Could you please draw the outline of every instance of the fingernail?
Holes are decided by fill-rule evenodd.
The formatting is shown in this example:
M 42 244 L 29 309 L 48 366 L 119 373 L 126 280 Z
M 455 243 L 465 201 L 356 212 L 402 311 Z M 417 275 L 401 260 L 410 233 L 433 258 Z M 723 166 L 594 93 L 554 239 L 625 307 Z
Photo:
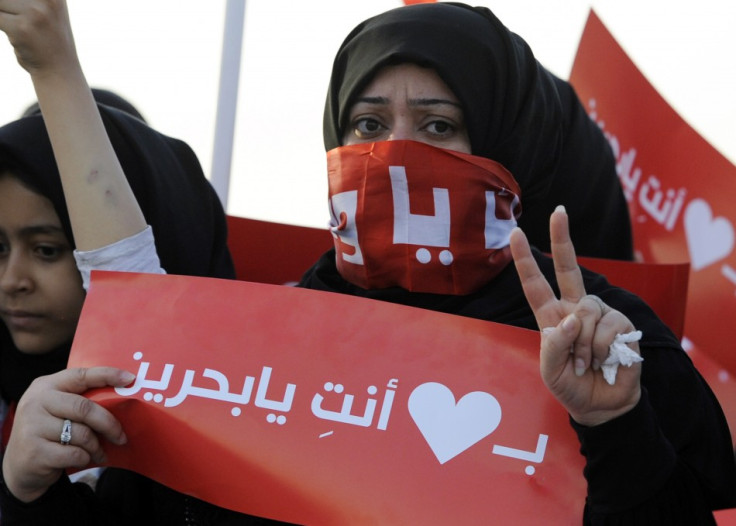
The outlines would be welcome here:
M 563 320 L 562 324 L 562 328 L 567 331 L 570 331 L 574 329 L 575 325 L 575 316 L 574 314 L 570 314 Z
M 555 208 L 555 212 L 559 212 L 567 214 L 566 213 L 566 209 L 564 205 L 559 205 Z
M 122 431 L 116 442 L 117 445 L 125 445 L 127 442 L 127 437 L 125 433 L 123 432 Z
M 103 464 L 107 462 L 107 457 L 104 453 L 100 453 L 95 460 L 95 463 L 99 464 Z
M 120 376 L 121 380 L 128 384 L 134 381 L 136 377 L 133 373 L 127 371 L 123 371 Z
M 575 359 L 575 365 L 574 367 L 575 375 L 579 377 L 583 376 L 586 370 L 584 361 L 580 358 L 576 358 L 578 359 Z
M 592 368 L 594 371 L 598 371 L 600 368 L 600 360 L 599 360 L 595 358 L 592 361 Z

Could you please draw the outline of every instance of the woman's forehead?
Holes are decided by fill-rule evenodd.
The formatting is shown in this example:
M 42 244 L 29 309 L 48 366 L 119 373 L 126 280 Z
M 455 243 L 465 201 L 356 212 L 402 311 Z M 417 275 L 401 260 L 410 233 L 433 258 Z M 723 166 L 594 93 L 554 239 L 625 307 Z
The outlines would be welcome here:
M 4 191 L 0 193 L 6 196 L 12 194 L 28 200 L 39 201 L 46 203 L 53 209 L 53 202 L 26 180 L 13 172 L 6 170 L 0 172 L 0 186 Z M 23 203 L 17 203 L 11 208 L 20 208 Z
M 380 95 L 382 91 L 401 90 L 406 90 L 408 95 L 422 97 L 440 97 L 452 102 L 458 102 L 458 98 L 454 93 L 440 77 L 434 69 L 424 67 L 411 63 L 403 63 L 381 67 L 358 96 L 358 98 L 375 94 Z

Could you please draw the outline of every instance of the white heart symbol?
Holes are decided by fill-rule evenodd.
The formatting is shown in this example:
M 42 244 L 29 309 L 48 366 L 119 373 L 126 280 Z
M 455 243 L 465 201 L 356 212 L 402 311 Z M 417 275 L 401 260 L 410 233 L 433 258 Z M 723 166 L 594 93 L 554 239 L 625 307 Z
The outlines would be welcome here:
M 500 405 L 494 397 L 488 393 L 477 391 L 466 394 L 456 403 L 453 393 L 441 383 L 428 382 L 421 385 L 414 389 L 409 398 L 408 407 L 411 416 L 440 463 L 444 463 L 467 449 L 493 432 L 500 423 L 502 414 Z
M 729 255 L 734 245 L 734 232 L 733 227 L 729 220 L 723 217 L 713 218 L 712 212 L 707 202 L 701 199 L 694 199 L 687 207 L 684 220 L 689 252 L 693 270 L 698 270 L 711 264 Z

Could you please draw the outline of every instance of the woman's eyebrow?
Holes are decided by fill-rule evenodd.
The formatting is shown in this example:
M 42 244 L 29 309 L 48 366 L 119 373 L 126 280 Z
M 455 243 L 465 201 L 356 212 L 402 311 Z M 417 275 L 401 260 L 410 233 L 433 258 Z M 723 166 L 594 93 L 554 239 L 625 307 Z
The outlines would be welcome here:
M 461 105 L 457 102 L 448 99 L 434 98 L 418 98 L 416 99 L 409 99 L 408 102 L 409 106 L 427 106 L 446 105 L 450 105 L 457 108 L 462 109 Z
M 356 99 L 355 104 L 359 103 L 363 103 L 379 105 L 387 105 L 391 102 L 387 97 L 379 96 L 363 96 Z
M 65 232 L 61 227 L 54 225 L 47 225 L 41 224 L 39 225 L 31 225 L 23 227 L 20 231 L 21 235 L 30 237 L 36 235 L 61 235 L 66 236 Z
M 409 99 L 407 102 L 409 106 L 425 106 L 450 105 L 462 109 L 461 105 L 459 103 L 452 100 L 439 98 L 416 98 L 414 99 Z M 380 96 L 364 96 L 358 98 L 355 102 L 355 104 L 360 103 L 379 105 L 386 105 L 390 104 L 390 100 L 388 97 Z

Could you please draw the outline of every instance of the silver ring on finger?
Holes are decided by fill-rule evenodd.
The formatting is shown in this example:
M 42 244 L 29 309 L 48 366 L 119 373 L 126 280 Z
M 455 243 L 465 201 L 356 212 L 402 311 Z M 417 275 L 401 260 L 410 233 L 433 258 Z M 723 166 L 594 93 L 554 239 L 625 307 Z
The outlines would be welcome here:
M 72 424 L 71 420 L 65 419 L 62 426 L 62 430 L 60 436 L 60 443 L 63 445 L 67 445 L 71 442 L 72 436 L 71 434 Z

